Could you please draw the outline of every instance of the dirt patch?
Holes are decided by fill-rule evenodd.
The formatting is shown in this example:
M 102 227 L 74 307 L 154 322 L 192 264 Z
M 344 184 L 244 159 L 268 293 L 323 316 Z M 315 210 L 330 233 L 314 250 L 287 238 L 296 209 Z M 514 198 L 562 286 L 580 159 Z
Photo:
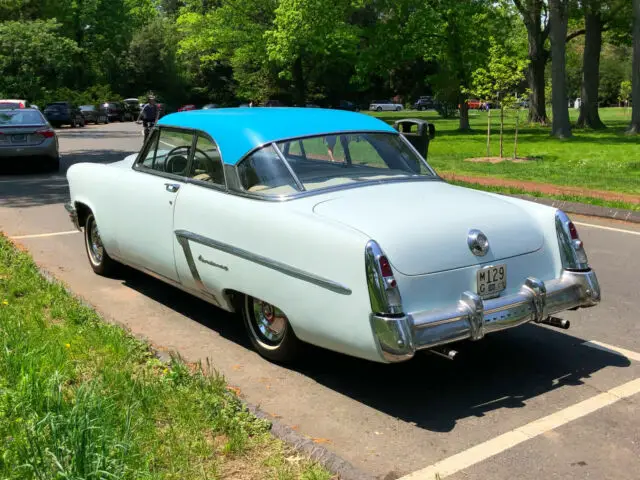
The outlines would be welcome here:
M 611 201 L 621 201 L 634 204 L 640 204 L 640 195 L 635 195 L 609 191 L 587 189 L 589 188 L 553 185 L 537 182 L 506 179 L 490 177 L 475 177 L 450 173 L 444 173 L 440 175 L 447 180 L 455 180 L 464 182 L 490 186 L 508 187 L 521 189 L 527 192 L 538 192 L 548 195 L 571 195 L 601 199 Z
M 514 158 L 510 157 L 477 157 L 473 158 L 468 158 L 463 160 L 467 162 L 480 163 L 490 163 L 492 164 L 504 162 L 520 163 L 524 163 L 537 160 L 535 158 L 521 157 Z

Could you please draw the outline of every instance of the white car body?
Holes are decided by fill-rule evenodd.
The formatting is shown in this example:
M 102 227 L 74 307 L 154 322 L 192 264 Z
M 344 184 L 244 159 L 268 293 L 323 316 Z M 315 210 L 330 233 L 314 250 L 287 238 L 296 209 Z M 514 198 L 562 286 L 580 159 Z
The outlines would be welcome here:
M 114 164 L 79 163 L 70 167 L 67 174 L 72 198 L 67 207 L 76 226 L 81 229 L 88 211 L 95 215 L 104 249 L 117 261 L 137 268 L 228 311 L 236 311 L 239 295 L 262 299 L 284 312 L 298 340 L 376 362 L 394 362 L 411 358 L 417 350 L 468 338 L 478 340 L 486 333 L 532 321 L 547 322 L 549 316 L 568 308 L 595 306 L 601 296 L 594 271 L 584 264 L 568 270 L 566 247 L 583 254 L 579 239 L 561 243 L 568 218 L 554 208 L 450 185 L 437 178 L 370 183 L 356 187 L 334 187 L 265 202 L 250 191 L 233 191 L 230 177 L 237 165 L 225 165 L 227 188 L 213 188 L 198 181 L 133 169 L 138 155 L 132 155 Z M 232 117 L 223 109 L 169 115 L 159 123 L 178 126 L 183 119 L 186 130 L 219 111 L 228 118 L 247 118 L 237 131 L 250 129 L 252 115 L 264 122 L 264 116 L 273 115 L 274 123 L 292 109 L 233 109 L 237 113 Z M 506 265 L 506 287 L 496 299 L 476 295 L 477 270 L 496 264 Z M 291 137 L 304 138 L 305 126 L 301 116 L 325 115 L 329 122 L 335 112 L 315 109 L 311 113 L 295 113 Z M 470 230 L 482 230 L 490 242 L 482 256 L 472 253 Z M 352 112 L 336 112 L 343 125 L 354 119 L 354 130 L 362 129 Z M 394 274 L 387 278 L 381 268 L 381 255 L 386 255 Z M 220 143 L 220 152 L 232 156 L 232 144 Z M 378 128 L 392 136 L 391 129 L 381 122 Z M 206 129 L 215 140 L 215 130 Z
M 369 111 L 402 111 L 404 107 L 400 104 L 387 100 L 383 100 L 381 101 L 375 101 L 370 104 Z

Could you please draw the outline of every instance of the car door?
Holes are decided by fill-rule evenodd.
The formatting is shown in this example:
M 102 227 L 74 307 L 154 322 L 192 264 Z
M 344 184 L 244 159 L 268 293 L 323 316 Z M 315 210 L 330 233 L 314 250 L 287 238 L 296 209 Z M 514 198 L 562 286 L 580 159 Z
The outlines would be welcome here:
M 120 254 L 124 261 L 164 278 L 177 282 L 178 278 L 174 260 L 174 209 L 181 191 L 186 184 L 186 171 L 193 144 L 193 131 L 164 127 L 154 131 L 133 167 L 135 175 L 122 175 L 121 195 L 119 199 L 122 218 L 118 225 L 118 237 Z
M 231 227 L 221 222 L 219 210 L 228 208 L 228 198 L 222 161 L 218 147 L 214 140 L 203 132 L 197 132 L 195 146 L 187 174 L 190 182 L 180 192 L 180 197 L 174 212 L 175 254 L 175 264 L 181 284 L 219 305 L 223 304 L 221 292 L 224 278 L 228 273 L 228 268 L 220 251 L 207 244 L 208 241 L 218 239 Z

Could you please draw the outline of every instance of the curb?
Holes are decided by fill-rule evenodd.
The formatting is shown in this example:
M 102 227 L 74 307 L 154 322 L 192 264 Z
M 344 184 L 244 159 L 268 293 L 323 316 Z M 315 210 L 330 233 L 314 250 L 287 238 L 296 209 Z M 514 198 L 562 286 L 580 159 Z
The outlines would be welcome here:
M 374 480 L 378 478 L 362 471 L 335 453 L 316 443 L 294 430 L 289 426 L 273 418 L 258 407 L 237 396 L 241 403 L 254 415 L 258 418 L 268 420 L 271 424 L 270 433 L 276 438 L 291 446 L 295 450 L 321 465 L 338 477 L 334 480 Z M 97 310 L 94 306 L 71 290 L 66 283 L 57 278 L 50 272 L 33 261 L 39 273 L 49 282 L 61 286 L 68 294 L 85 307 Z M 144 342 L 152 353 L 163 363 L 168 363 L 171 359 L 169 352 L 158 349 L 146 337 L 132 334 L 126 325 L 110 317 L 111 323 L 123 328 L 127 333 Z M 12 244 L 17 243 L 7 237 Z M 104 319 L 104 314 L 98 313 Z
M 516 194 L 505 194 L 508 196 L 546 205 L 563 210 L 567 213 L 577 214 L 619 220 L 634 223 L 640 223 L 640 211 L 634 211 L 622 209 L 605 207 L 594 205 L 553 199 Z

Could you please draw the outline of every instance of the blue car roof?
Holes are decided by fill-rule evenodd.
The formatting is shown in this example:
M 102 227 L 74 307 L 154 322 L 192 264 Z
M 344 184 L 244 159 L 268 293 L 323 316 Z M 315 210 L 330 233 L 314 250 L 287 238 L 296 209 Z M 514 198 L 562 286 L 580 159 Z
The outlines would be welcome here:
M 292 138 L 342 132 L 380 132 L 399 133 L 385 122 L 368 115 L 346 111 L 312 108 L 303 108 L 241 107 L 183 112 L 166 115 L 157 123 L 160 125 L 201 130 L 209 134 L 217 142 L 224 163 L 235 165 L 249 152 L 255 148 L 265 144 Z

